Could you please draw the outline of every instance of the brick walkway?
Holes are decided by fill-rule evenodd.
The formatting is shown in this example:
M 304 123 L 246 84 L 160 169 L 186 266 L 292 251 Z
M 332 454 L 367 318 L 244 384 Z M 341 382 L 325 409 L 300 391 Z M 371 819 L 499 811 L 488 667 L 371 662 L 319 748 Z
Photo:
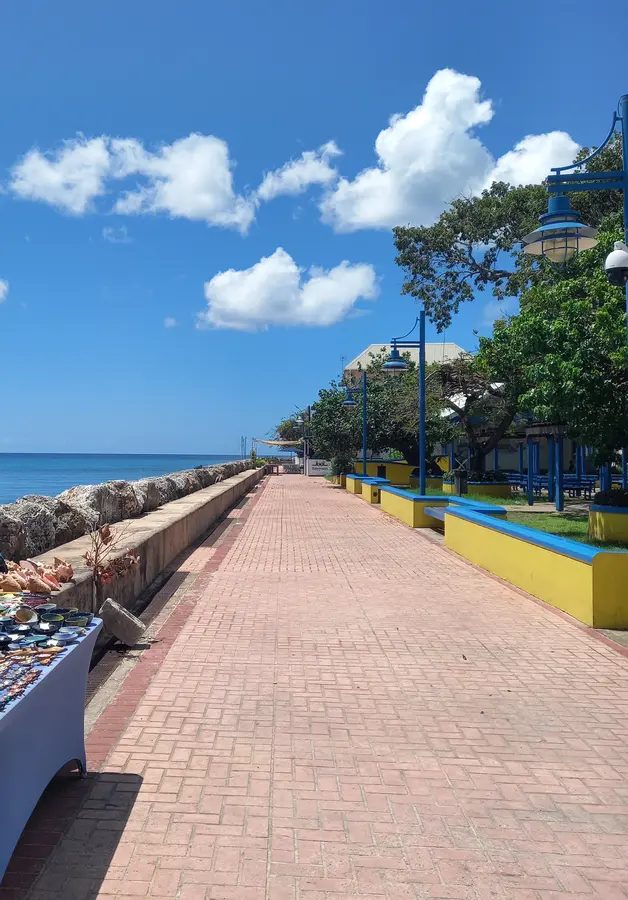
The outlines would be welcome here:
M 197 578 L 160 631 L 161 642 L 146 652 L 90 735 L 91 767 L 106 756 L 79 811 L 73 810 L 43 874 L 28 893 L 4 890 L 34 900 L 145 897 L 203 900 L 401 900 L 406 898 L 556 900 L 572 893 L 607 900 L 627 900 L 628 885 L 628 659 L 549 610 L 479 572 L 432 541 L 326 483 L 286 476 L 267 480 L 241 518 L 236 510 L 224 541 L 198 549 L 190 561 Z

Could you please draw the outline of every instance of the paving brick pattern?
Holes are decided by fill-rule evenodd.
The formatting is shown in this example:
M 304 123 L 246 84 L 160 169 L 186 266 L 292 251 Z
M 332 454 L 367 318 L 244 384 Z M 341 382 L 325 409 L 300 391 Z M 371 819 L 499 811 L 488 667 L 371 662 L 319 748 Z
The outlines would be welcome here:
M 195 584 L 160 631 L 162 642 L 146 652 L 90 735 L 91 767 L 102 761 L 84 802 L 28 896 L 30 900 L 141 897 L 187 900 L 472 900 L 559 900 L 570 894 L 618 900 L 628 897 L 628 661 L 616 650 L 361 501 L 320 481 L 285 475 L 267 479 L 244 518 L 233 513 L 227 540 L 218 548 L 199 548 Z

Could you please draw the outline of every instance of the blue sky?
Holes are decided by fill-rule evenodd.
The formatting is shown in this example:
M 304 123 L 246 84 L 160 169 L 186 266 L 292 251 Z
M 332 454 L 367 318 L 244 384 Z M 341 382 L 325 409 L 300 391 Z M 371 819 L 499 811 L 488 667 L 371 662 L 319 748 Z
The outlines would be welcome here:
M 542 179 L 549 164 L 565 163 L 574 146 L 603 139 L 619 95 L 628 90 L 627 55 L 590 37 L 590 4 L 544 2 L 383 5 L 372 0 L 315 3 L 193 0 L 92 4 L 70 0 L 27 0 L 2 6 L 2 116 L 0 220 L 0 312 L 5 380 L 1 451 L 134 452 L 238 452 L 240 435 L 263 437 L 293 406 L 307 403 L 364 346 L 406 331 L 417 313 L 412 301 L 399 295 L 402 277 L 394 262 L 390 223 L 430 222 L 454 195 L 478 189 L 496 173 L 518 180 Z M 473 349 L 473 329 L 488 330 L 493 311 L 486 296 L 463 310 L 445 337 Z M 616 19 L 615 5 L 598 2 L 596 21 Z M 575 66 L 580 81 L 555 75 Z

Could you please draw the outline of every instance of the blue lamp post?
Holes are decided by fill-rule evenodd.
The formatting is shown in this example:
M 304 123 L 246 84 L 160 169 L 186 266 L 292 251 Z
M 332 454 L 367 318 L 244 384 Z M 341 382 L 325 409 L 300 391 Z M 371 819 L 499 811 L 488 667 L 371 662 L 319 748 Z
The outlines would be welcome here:
M 579 216 L 571 208 L 567 194 L 573 192 L 611 190 L 623 190 L 623 220 L 626 244 L 628 241 L 628 94 L 621 97 L 608 134 L 603 143 L 585 159 L 573 165 L 553 168 L 547 179 L 549 197 L 548 212 L 540 217 L 541 226 L 522 239 L 524 252 L 533 255 L 542 255 L 554 262 L 563 263 L 576 253 L 597 245 L 596 230 L 579 221 Z M 619 171 L 582 172 L 576 173 L 569 171 L 581 167 L 594 158 L 607 146 L 616 130 L 620 122 L 623 144 L 623 168 Z M 612 283 L 625 284 L 627 317 L 626 324 L 628 330 L 628 272 L 622 268 L 619 272 L 619 280 Z M 622 486 L 628 489 L 628 469 L 622 466 Z M 615 246 L 615 254 L 625 249 L 626 245 L 618 242 Z
M 363 408 L 362 414 L 363 436 L 363 475 L 367 476 L 367 378 L 366 371 L 363 371 L 360 386 L 352 387 L 346 386 L 346 397 L 342 404 L 343 408 L 353 408 L 358 405 L 355 400 L 352 395 L 361 393 Z
M 393 375 L 404 372 L 409 366 L 399 353 L 399 348 L 405 349 L 418 348 L 419 352 L 419 491 L 421 495 L 425 495 L 426 489 L 426 378 L 425 339 L 426 326 L 425 310 L 422 308 L 419 316 L 408 333 L 400 338 L 393 338 L 390 354 L 383 367 L 384 371 Z M 419 341 L 409 341 L 405 340 L 419 325 Z

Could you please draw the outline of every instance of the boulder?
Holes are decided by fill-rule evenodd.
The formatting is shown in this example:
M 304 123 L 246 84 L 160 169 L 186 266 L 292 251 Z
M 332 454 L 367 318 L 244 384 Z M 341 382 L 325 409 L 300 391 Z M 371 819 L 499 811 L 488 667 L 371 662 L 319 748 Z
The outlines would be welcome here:
M 13 505 L 13 515 L 15 519 L 22 523 L 24 530 L 24 541 L 21 556 L 28 558 L 41 554 L 52 548 L 55 542 L 55 519 L 50 509 L 44 504 L 27 500 L 21 500 Z
M 139 515 L 142 511 L 139 501 L 131 482 L 123 481 L 111 481 L 96 485 L 89 485 L 77 486 L 61 493 L 57 498 L 70 505 L 97 513 L 100 524 L 116 522 Z
M 201 482 L 195 470 L 186 470 L 174 473 L 168 477 L 175 484 L 178 498 L 186 496 L 195 491 L 201 489 Z
M 58 497 L 49 497 L 41 495 L 28 495 L 16 502 L 15 507 L 19 512 L 20 505 L 25 502 L 37 504 L 46 508 L 53 517 L 55 533 L 53 547 L 72 541 L 94 530 L 98 524 L 98 513 L 90 508 L 71 505 Z
M 145 632 L 146 626 L 131 613 L 110 598 L 107 598 L 98 612 L 102 619 L 106 630 L 110 632 L 120 641 L 130 647 L 134 646 Z
M 26 534 L 24 523 L 14 515 L 14 504 L 0 506 L 0 553 L 8 559 L 18 561 L 25 556 L 24 550 L 25 546 Z

